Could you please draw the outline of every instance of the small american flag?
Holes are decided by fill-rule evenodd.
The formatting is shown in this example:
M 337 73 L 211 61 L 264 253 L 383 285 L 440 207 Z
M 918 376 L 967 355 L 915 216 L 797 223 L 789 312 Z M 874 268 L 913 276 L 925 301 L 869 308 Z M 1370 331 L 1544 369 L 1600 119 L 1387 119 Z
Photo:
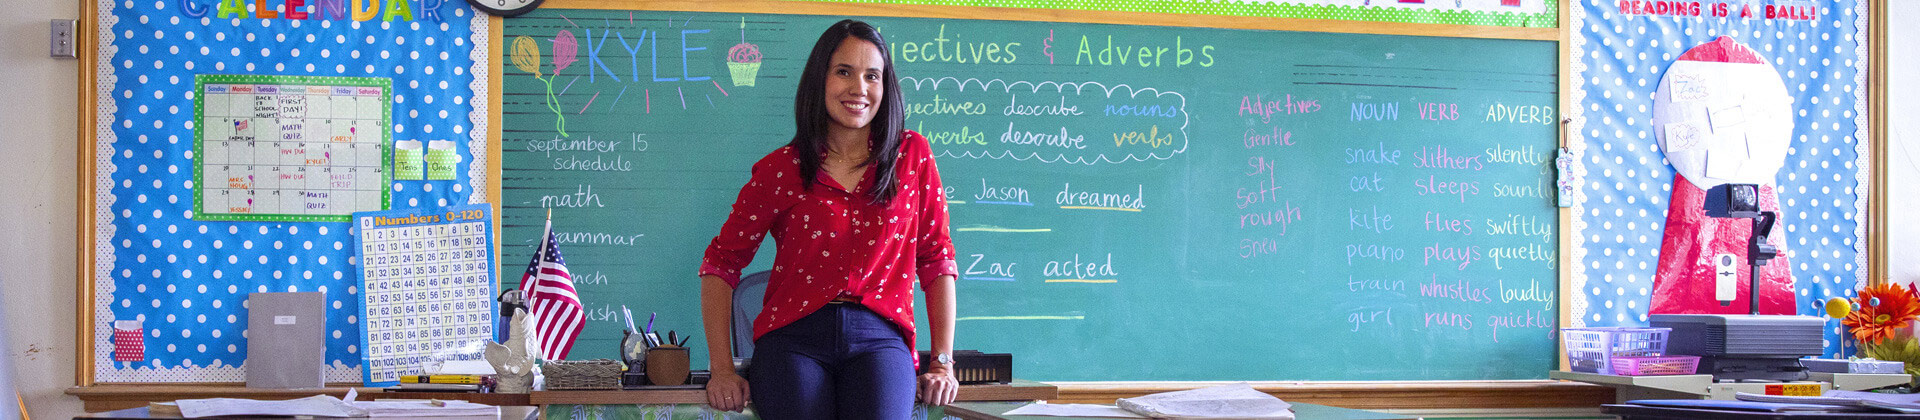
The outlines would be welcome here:
M 551 221 L 547 220 L 543 244 L 534 255 L 522 280 L 522 290 L 526 291 L 526 301 L 534 321 L 532 336 L 538 341 L 541 352 L 549 360 L 564 360 L 584 326 L 585 316 L 582 305 L 557 246 L 556 238 L 551 229 Z

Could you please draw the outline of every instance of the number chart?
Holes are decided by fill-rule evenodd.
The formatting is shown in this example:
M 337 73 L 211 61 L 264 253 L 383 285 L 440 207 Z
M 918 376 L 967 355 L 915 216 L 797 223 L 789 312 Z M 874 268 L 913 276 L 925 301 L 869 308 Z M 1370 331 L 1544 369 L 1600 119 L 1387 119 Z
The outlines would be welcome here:
M 355 213 L 361 277 L 363 333 L 362 350 L 364 382 L 372 387 L 395 383 L 402 375 L 419 374 L 423 360 L 480 360 L 479 341 L 492 341 L 495 311 L 492 301 L 494 294 L 491 210 L 485 203 L 436 209 L 391 210 Z
M 390 201 L 390 168 L 384 149 L 390 134 L 391 79 L 371 78 L 232 75 L 198 75 L 196 79 L 195 123 L 196 185 L 195 219 L 211 221 L 346 221 L 352 212 L 388 209 Z

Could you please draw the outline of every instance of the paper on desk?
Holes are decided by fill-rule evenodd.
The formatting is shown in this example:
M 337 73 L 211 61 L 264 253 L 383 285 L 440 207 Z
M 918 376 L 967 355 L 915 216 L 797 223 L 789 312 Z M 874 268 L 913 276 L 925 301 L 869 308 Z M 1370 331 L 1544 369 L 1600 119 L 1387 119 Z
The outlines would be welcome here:
M 1857 391 L 1831 390 L 1824 394 L 1824 397 L 1835 398 L 1856 399 L 1868 405 L 1884 408 L 1912 410 L 1920 410 L 1920 394 L 1893 394 Z
M 1110 405 L 1080 404 L 1059 404 L 1035 403 L 1026 405 L 1004 413 L 1006 415 L 1074 417 L 1134 418 L 1148 418 Z
M 441 365 L 439 370 L 433 374 L 464 375 L 495 375 L 496 372 L 492 365 L 486 360 L 448 360 Z
M 399 400 L 397 401 L 376 401 L 354 402 L 352 406 L 365 411 L 368 417 L 444 417 L 499 416 L 499 407 L 462 401 L 440 400 Z
M 197 399 L 180 400 L 176 402 L 183 417 L 192 418 L 216 416 L 243 415 L 293 415 L 335 417 L 366 417 L 366 411 L 357 408 L 337 398 L 325 394 L 310 397 L 291 400 L 270 401 L 229 398 Z
M 1118 399 L 1118 405 L 1125 410 L 1153 418 L 1178 419 L 1239 419 L 1262 420 L 1290 420 L 1294 418 L 1290 404 L 1268 394 L 1255 390 L 1246 384 L 1234 384 L 1190 390 L 1153 394 L 1140 397 Z

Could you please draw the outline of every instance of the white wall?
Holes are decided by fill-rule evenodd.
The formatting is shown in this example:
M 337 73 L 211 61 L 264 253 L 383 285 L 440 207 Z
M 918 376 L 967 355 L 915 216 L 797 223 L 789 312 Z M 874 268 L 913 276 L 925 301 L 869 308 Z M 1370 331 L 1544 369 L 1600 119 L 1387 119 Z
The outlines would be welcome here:
M 33 419 L 67 419 L 82 412 L 79 400 L 63 393 L 74 384 L 75 227 L 75 161 L 78 148 L 76 126 L 78 60 L 49 58 L 47 40 L 50 18 L 77 19 L 80 0 L 7 1 L 13 12 L 0 14 L 0 70 L 6 81 L 0 83 L 0 192 L 0 275 L 0 314 L 4 314 L 5 350 L 11 362 L 16 389 L 24 396 Z M 0 411 L 12 411 L 11 396 L 0 397 Z
M 1909 23 L 1920 17 L 1920 2 L 1907 0 L 1889 0 L 1891 8 L 1888 21 L 1893 23 L 1889 32 L 1890 95 L 1889 100 L 1890 138 L 1887 166 L 1891 173 L 1887 191 L 1890 199 L 1888 213 L 1889 221 L 1889 272 L 1893 281 L 1911 284 L 1920 281 L 1920 219 L 1915 219 L 1920 213 L 1920 71 L 1908 70 L 1920 68 L 1920 29 Z

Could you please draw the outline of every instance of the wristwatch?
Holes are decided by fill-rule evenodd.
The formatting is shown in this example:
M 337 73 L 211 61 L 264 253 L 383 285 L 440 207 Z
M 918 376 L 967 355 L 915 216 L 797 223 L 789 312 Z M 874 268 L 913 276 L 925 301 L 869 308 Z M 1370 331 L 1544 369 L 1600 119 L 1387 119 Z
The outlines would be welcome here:
M 954 359 L 950 353 L 938 353 L 935 358 L 937 363 L 948 367 L 952 367 L 955 363 Z

